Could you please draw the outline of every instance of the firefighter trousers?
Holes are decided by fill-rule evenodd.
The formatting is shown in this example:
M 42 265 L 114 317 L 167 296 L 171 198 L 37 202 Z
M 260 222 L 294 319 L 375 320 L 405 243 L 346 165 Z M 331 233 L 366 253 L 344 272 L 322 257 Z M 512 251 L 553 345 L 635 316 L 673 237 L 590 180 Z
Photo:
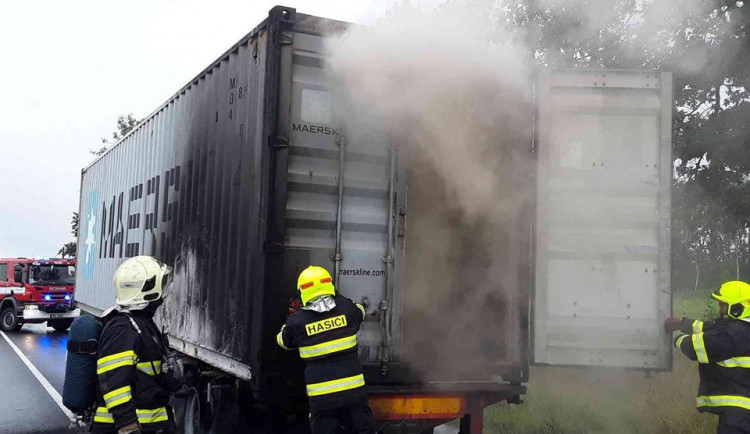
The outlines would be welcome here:
M 723 413 L 719 415 L 719 421 L 717 429 L 717 434 L 750 434 L 750 411 L 739 409 L 726 409 Z
M 371 409 L 368 403 L 363 403 L 326 410 L 315 411 L 310 414 L 310 421 L 312 434 L 324 434 L 341 433 L 340 429 L 344 428 L 344 432 L 354 434 L 375 434 L 376 430 Z

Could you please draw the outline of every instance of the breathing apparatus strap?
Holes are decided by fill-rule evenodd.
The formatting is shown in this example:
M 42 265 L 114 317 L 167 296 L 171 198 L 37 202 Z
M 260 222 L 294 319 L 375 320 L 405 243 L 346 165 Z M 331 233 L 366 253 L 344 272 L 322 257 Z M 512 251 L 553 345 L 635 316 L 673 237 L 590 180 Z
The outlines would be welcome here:
M 126 314 L 131 323 L 139 336 L 143 345 L 144 352 L 148 352 L 148 345 L 147 341 L 135 319 L 130 315 Z M 156 380 L 163 388 L 164 386 L 161 380 L 161 375 L 157 374 L 157 371 L 153 360 L 149 360 L 150 364 Z

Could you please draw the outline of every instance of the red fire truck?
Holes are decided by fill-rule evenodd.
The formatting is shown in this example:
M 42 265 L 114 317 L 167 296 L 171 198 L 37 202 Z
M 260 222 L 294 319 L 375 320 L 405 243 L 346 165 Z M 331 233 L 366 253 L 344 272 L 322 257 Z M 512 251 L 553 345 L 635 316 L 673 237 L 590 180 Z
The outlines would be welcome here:
M 75 307 L 74 298 L 75 270 L 76 261 L 72 259 L 59 259 L 1 258 L 0 263 L 0 329 L 4 331 L 18 331 L 24 323 L 45 323 L 59 331 L 65 331 L 80 314 L 80 310 Z

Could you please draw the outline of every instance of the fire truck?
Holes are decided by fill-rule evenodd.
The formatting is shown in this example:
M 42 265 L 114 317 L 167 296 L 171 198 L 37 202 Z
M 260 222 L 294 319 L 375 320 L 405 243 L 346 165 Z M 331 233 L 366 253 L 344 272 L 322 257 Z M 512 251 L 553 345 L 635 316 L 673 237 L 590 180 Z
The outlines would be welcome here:
M 80 314 L 80 310 L 75 307 L 74 293 L 76 259 L 62 259 L 0 258 L 0 329 L 4 331 L 17 331 L 26 323 L 46 323 L 57 331 L 65 331 Z

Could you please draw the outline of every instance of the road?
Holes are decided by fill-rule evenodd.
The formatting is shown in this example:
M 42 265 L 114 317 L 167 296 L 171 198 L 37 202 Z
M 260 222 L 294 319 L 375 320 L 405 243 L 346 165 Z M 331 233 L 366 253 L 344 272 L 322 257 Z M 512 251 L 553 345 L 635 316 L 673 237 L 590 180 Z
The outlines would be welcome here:
M 30 433 L 46 434 L 88 432 L 81 429 L 68 430 L 70 422 L 53 398 L 4 338 L 0 337 L 0 381 L 2 397 L 0 408 L 0 434 Z M 25 326 L 17 333 L 4 333 L 26 357 L 57 392 L 62 394 L 64 379 L 67 333 L 60 333 L 47 328 L 45 324 L 30 324 Z
M 77 434 L 88 433 L 87 429 L 69 429 L 70 421 L 44 387 L 4 338 L 0 337 L 0 397 L 0 434 Z M 5 334 L 56 391 L 61 395 L 63 387 L 66 355 L 67 333 L 57 332 L 43 324 L 27 324 L 18 332 Z M 457 432 L 456 428 L 448 425 L 436 428 L 435 434 L 452 434 Z

